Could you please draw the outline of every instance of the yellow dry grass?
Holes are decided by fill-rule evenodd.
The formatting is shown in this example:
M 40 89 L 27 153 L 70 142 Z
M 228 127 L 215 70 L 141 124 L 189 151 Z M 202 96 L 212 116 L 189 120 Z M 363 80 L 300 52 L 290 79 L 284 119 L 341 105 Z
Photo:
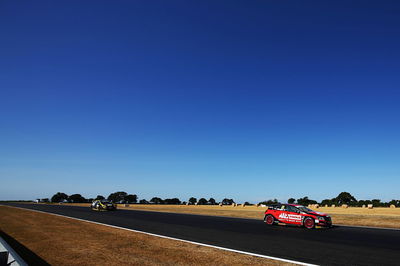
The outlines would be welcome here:
M 391 228 L 400 228 L 400 208 L 376 208 L 372 209 L 362 208 L 339 208 L 324 207 L 315 209 L 317 211 L 327 213 L 332 216 L 334 224 L 362 226 L 386 227 Z M 221 207 L 217 205 L 212 206 L 206 205 L 152 205 L 132 204 L 127 208 L 122 205 L 117 206 L 121 209 L 129 209 L 164 212 L 185 213 L 204 215 L 224 216 L 246 218 L 263 219 L 265 210 L 267 208 L 252 206 L 241 207 L 223 206 Z
M 400 208 L 382 208 L 384 207 L 370 209 L 366 208 L 356 207 L 343 208 L 339 207 L 334 208 L 330 207 L 321 207 L 313 210 L 326 213 L 332 216 L 333 222 L 335 224 L 359 226 L 385 227 L 390 228 L 400 228 Z M 245 207 L 239 206 L 235 207 L 229 206 L 209 205 L 164 205 L 142 204 L 130 204 L 129 207 L 124 207 L 124 204 L 118 204 L 118 209 L 128 209 L 160 212 L 183 213 L 203 215 L 220 216 L 257 219 L 263 219 L 266 207 L 247 206 Z M 89 204 L 70 204 L 72 205 L 89 207 Z
M 281 262 L 229 252 L 182 242 L 160 238 L 108 227 L 37 212 L 4 206 L 0 206 L 0 230 L 8 234 L 49 263 L 53 265 L 290 265 Z

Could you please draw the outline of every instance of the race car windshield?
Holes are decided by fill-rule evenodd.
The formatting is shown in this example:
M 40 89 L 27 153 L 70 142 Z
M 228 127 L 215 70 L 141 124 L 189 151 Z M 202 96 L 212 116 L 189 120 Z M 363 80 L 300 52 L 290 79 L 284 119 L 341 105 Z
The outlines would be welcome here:
M 302 206 L 296 206 L 300 211 L 307 212 L 311 212 L 314 211 L 306 207 Z

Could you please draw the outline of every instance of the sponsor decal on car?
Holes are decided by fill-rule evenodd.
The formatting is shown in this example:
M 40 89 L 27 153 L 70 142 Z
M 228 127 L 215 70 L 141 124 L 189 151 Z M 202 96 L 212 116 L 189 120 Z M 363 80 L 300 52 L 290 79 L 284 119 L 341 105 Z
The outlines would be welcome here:
M 302 216 L 301 215 L 289 214 L 285 213 L 281 213 L 279 216 L 279 218 L 291 221 L 300 221 L 302 220 Z

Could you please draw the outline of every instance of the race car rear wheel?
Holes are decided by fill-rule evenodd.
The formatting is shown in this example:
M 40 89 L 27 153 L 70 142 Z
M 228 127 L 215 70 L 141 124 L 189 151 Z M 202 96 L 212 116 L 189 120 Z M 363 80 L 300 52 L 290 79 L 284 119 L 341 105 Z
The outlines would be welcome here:
M 304 227 L 306 227 L 308 229 L 313 229 L 315 227 L 315 223 L 313 218 L 309 217 L 306 217 L 304 220 L 303 225 L 304 223 Z
M 275 218 L 271 215 L 267 215 L 264 220 L 266 221 L 264 222 L 268 225 L 273 225 L 275 222 Z

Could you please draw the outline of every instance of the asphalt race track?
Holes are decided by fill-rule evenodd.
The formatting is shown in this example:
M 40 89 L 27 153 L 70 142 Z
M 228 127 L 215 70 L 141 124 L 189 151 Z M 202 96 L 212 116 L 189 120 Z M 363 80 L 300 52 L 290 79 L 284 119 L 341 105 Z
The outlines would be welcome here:
M 59 205 L 22 204 L 10 203 L 6 205 L 38 210 L 112 225 L 163 235 L 208 244 L 250 252 L 308 263 L 323 265 L 400 265 L 400 230 L 389 230 L 348 227 L 336 227 L 329 229 L 308 230 L 303 228 L 282 226 L 268 226 L 258 220 L 207 216 L 151 212 L 147 211 L 120 210 L 113 212 L 93 212 L 89 208 Z

